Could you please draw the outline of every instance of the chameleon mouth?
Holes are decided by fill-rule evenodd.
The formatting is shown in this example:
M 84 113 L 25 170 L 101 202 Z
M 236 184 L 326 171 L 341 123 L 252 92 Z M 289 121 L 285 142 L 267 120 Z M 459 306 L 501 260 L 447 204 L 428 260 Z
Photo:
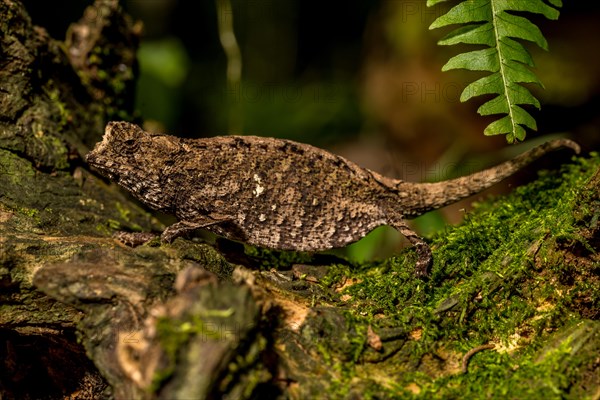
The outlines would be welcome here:
M 92 151 L 86 155 L 85 159 L 88 164 L 93 168 L 100 172 L 104 176 L 112 180 L 118 180 L 119 176 L 112 167 L 114 163 L 108 163 L 101 161 Z
M 111 180 L 112 181 L 118 182 L 120 181 L 119 177 L 120 178 L 119 174 L 118 174 L 104 166 L 97 164 L 90 164 L 93 168 L 100 172 L 101 175 Z

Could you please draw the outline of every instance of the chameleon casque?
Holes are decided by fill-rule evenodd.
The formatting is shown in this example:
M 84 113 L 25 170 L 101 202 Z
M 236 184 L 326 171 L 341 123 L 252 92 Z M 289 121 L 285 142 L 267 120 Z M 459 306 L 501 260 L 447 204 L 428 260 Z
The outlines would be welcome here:
M 319 148 L 287 140 L 249 136 L 227 136 L 198 139 L 188 139 L 159 134 L 150 134 L 133 124 L 125 122 L 111 122 L 107 125 L 103 139 L 86 157 L 88 163 L 102 174 L 125 188 L 141 201 L 154 209 L 175 215 L 179 221 L 165 229 L 160 238 L 167 243 L 200 227 L 227 238 L 277 250 L 316 251 L 342 247 L 358 240 L 380 225 L 389 225 L 397 229 L 415 246 L 418 256 L 416 275 L 426 276 L 432 261 L 431 251 L 426 242 L 407 226 L 405 220 L 452 203 L 481 191 L 504 179 L 551 150 L 567 147 L 579 152 L 579 145 L 567 139 L 554 140 L 541 145 L 495 167 L 460 178 L 434 183 L 412 183 L 386 177 Z

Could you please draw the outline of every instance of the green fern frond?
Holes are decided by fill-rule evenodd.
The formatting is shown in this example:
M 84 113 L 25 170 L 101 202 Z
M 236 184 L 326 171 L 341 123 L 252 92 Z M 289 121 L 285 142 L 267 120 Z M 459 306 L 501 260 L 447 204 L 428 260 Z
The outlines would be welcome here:
M 461 69 L 492 72 L 486 76 L 468 85 L 461 94 L 460 101 L 464 102 L 475 96 L 494 94 L 498 96 L 479 107 L 478 113 L 483 116 L 488 115 L 507 114 L 486 127 L 484 135 L 506 134 L 508 142 L 520 141 L 524 139 L 526 134 L 525 127 L 537 131 L 537 124 L 533 118 L 521 105 L 531 105 L 540 108 L 540 103 L 522 83 L 536 83 L 543 87 L 542 83 L 529 68 L 534 66 L 532 57 L 522 44 L 515 39 L 533 42 L 543 49 L 548 51 L 548 43 L 537 26 L 524 17 L 510 13 L 513 12 L 526 12 L 540 14 L 555 21 L 559 15 L 557 8 L 562 6 L 562 0 L 464 0 L 436 19 L 429 28 L 434 29 L 457 24 L 467 24 L 456 29 L 439 41 L 438 45 L 454 45 L 460 43 L 488 46 L 483 49 L 460 54 L 452 58 L 443 66 L 442 70 Z M 427 0 L 428 7 L 448 0 Z

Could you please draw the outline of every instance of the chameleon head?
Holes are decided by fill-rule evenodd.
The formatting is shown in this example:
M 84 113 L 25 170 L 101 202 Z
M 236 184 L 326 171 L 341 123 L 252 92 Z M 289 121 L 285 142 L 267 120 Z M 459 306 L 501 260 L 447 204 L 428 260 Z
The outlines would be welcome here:
M 126 122 L 108 122 L 102 141 L 96 144 L 95 148 L 87 154 L 86 161 L 104 176 L 124 187 L 141 200 L 146 203 L 156 208 L 164 208 L 168 203 L 167 199 L 162 198 L 161 181 L 168 163 L 173 158 L 169 156 L 177 150 L 178 146 L 176 138 L 164 135 L 154 135 L 146 132 L 136 125 Z

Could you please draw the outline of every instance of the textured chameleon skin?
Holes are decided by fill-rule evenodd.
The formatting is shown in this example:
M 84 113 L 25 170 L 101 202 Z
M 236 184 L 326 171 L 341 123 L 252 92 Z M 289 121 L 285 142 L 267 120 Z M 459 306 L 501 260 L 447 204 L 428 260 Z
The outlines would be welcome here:
M 578 145 L 567 140 L 549 142 L 496 167 L 458 179 L 435 183 L 411 183 L 388 178 L 316 147 L 287 140 L 249 136 L 228 136 L 200 139 L 189 139 L 147 133 L 135 125 L 125 122 L 112 122 L 107 125 L 103 139 L 87 156 L 87 162 L 101 173 L 125 188 L 141 201 L 154 209 L 173 214 L 181 221 L 164 230 L 162 238 L 166 242 L 201 227 L 225 237 L 254 245 L 281 250 L 315 251 L 341 247 L 355 242 L 380 225 L 394 226 L 416 246 L 419 257 L 416 273 L 426 276 L 432 253 L 426 243 L 404 223 L 404 219 L 417 216 L 478 192 L 503 179 L 550 150 L 562 147 L 570 147 L 578 151 Z

